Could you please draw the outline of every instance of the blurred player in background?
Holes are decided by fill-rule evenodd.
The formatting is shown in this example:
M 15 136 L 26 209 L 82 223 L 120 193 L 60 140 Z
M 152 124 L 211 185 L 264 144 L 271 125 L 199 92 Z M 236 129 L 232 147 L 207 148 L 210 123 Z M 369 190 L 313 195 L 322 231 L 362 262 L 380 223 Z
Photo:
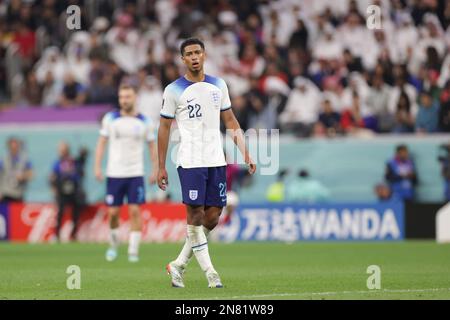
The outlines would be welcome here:
M 139 261 L 138 253 L 141 236 L 141 226 L 140 205 L 145 202 L 144 161 L 144 143 L 148 143 L 153 171 L 149 178 L 150 185 L 156 182 L 157 162 L 154 126 L 149 119 L 136 111 L 136 91 L 134 87 L 123 83 L 119 89 L 119 99 L 120 111 L 109 112 L 104 116 L 97 145 L 95 160 L 95 176 L 99 181 L 103 180 L 101 164 L 107 142 L 109 143 L 107 170 L 107 190 L 106 201 L 110 222 L 110 246 L 106 253 L 106 260 L 111 261 L 115 260 L 118 254 L 117 249 L 119 242 L 118 238 L 119 224 L 119 215 L 120 207 L 124 202 L 126 196 L 129 207 L 129 212 L 131 224 L 131 231 L 129 237 L 128 258 L 131 263 Z
M 226 128 L 233 130 L 233 139 L 242 154 L 251 174 L 255 172 L 256 166 L 249 154 L 239 125 L 233 113 L 226 83 L 222 79 L 204 74 L 203 66 L 206 55 L 203 42 L 198 39 L 192 38 L 184 41 L 180 48 L 182 61 L 188 69 L 185 76 L 179 78 L 165 88 L 158 135 L 158 150 L 159 162 L 158 185 L 164 191 L 168 186 L 168 176 L 165 166 L 171 123 L 175 118 L 180 131 L 181 143 L 178 150 L 177 161 L 177 169 L 182 190 L 182 197 L 187 209 L 187 239 L 182 250 L 177 259 L 167 264 L 167 270 L 172 279 L 172 286 L 177 287 L 184 287 L 183 274 L 193 253 L 201 268 L 205 273 L 210 287 L 221 288 L 222 284 L 219 276 L 212 264 L 209 254 L 207 238 L 208 234 L 217 224 L 223 208 L 226 204 L 226 163 L 221 140 L 220 125 L 220 118 L 224 123 Z

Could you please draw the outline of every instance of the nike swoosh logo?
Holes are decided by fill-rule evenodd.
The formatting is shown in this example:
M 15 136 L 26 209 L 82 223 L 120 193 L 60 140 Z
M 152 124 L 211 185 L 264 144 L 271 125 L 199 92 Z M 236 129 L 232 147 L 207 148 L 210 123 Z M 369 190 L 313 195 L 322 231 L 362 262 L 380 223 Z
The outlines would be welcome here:
M 194 100 L 196 99 L 194 98 L 190 100 L 187 100 L 187 103 L 189 103 L 193 101 Z

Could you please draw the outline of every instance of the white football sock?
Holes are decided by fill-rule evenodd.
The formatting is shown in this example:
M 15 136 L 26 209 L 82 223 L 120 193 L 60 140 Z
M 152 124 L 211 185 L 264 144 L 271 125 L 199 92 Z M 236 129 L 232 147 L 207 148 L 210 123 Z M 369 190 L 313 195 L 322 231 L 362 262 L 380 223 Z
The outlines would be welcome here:
M 110 229 L 109 239 L 110 247 L 115 249 L 118 247 L 119 243 L 119 228 L 114 228 L 116 229 Z
M 207 239 L 204 231 L 202 226 L 187 225 L 187 230 L 188 240 L 192 248 L 194 254 L 201 268 L 204 272 L 214 270 L 209 254 Z
M 185 268 L 189 262 L 193 255 L 193 249 L 192 251 L 191 245 L 187 237 L 186 240 L 182 249 L 179 255 L 175 261 L 175 263 L 183 268 Z M 203 226 L 203 230 L 206 237 L 207 239 L 210 232 L 210 230 L 204 227 Z
M 131 255 L 136 255 L 137 257 L 139 250 L 139 246 L 141 238 L 141 232 L 139 231 L 131 231 L 129 235 L 129 241 L 128 254 Z

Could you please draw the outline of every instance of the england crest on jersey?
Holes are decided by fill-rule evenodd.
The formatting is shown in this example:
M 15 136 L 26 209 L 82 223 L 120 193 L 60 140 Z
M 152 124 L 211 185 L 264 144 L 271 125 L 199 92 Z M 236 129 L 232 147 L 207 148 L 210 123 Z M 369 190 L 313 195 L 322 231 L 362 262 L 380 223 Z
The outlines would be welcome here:
M 189 198 L 192 200 L 196 200 L 198 197 L 198 190 L 189 190 Z
M 211 94 L 212 99 L 214 107 L 217 109 L 220 107 L 220 101 L 221 97 L 220 95 L 220 91 L 212 91 Z

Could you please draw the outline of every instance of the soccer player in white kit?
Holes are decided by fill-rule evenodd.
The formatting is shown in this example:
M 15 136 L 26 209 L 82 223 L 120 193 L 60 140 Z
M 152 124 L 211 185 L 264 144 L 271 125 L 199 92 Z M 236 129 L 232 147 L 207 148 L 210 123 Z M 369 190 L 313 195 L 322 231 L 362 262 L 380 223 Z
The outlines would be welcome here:
M 219 288 L 223 287 L 219 276 L 212 264 L 209 254 L 207 237 L 210 232 L 217 224 L 223 208 L 226 204 L 226 163 L 222 145 L 220 127 L 220 119 L 224 122 L 226 128 L 233 130 L 233 139 L 242 154 L 251 174 L 256 171 L 256 166 L 249 154 L 244 142 L 244 138 L 239 125 L 232 111 L 227 86 L 224 80 L 205 74 L 203 68 L 204 60 L 206 55 L 203 42 L 195 38 L 191 38 L 184 41 L 180 46 L 181 58 L 187 69 L 186 74 L 170 84 L 165 88 L 158 135 L 158 151 L 159 161 L 158 184 L 161 189 L 165 190 L 168 184 L 168 176 L 165 165 L 171 124 L 173 119 L 176 119 L 180 133 L 181 141 L 178 151 L 176 164 L 181 184 L 183 201 L 186 205 L 187 211 L 187 239 L 177 259 L 169 263 L 166 267 L 174 287 L 184 287 L 183 274 L 191 257 L 194 254 L 201 268 L 205 273 L 209 287 Z
M 118 254 L 119 234 L 119 215 L 120 207 L 124 202 L 126 196 L 129 207 L 129 212 L 131 227 L 129 237 L 128 258 L 129 262 L 139 262 L 138 253 L 142 227 L 140 211 L 140 204 L 145 203 L 144 162 L 144 144 L 148 144 L 152 166 L 152 173 L 149 178 L 150 185 L 156 182 L 157 164 L 155 128 L 149 119 L 136 111 L 136 91 L 134 87 L 123 83 L 119 88 L 119 100 L 120 110 L 107 113 L 103 118 L 95 156 L 95 176 L 99 181 L 103 181 L 102 166 L 102 161 L 106 145 L 108 144 L 107 179 L 107 194 L 105 200 L 107 205 L 110 225 L 110 246 L 106 253 L 106 260 L 111 261 L 115 260 Z

